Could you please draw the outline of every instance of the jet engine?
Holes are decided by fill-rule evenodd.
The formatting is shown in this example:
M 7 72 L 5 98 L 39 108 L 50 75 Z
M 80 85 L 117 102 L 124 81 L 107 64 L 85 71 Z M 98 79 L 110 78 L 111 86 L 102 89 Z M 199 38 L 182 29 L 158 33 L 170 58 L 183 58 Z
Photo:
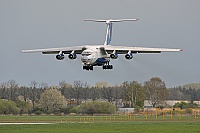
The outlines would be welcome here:
M 72 60 L 75 59 L 76 59 L 77 56 L 74 52 L 73 50 L 68 56 L 68 58 Z
M 131 59 L 133 58 L 133 55 L 130 50 L 125 56 L 125 58 L 130 60 Z
M 59 60 L 63 60 L 65 57 L 63 53 L 56 55 L 56 59 Z
M 110 53 L 110 58 L 115 59 L 119 58 L 118 57 L 118 55 L 115 50 L 111 55 Z

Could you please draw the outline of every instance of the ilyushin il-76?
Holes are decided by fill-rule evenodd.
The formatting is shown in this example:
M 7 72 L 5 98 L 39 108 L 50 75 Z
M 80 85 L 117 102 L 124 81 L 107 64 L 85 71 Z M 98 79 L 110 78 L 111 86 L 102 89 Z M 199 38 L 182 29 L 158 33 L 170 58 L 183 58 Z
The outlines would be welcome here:
M 44 54 L 55 54 L 57 60 L 63 60 L 65 57 L 65 55 L 68 55 L 68 58 L 72 60 L 76 59 L 78 54 L 82 55 L 81 56 L 81 60 L 83 65 L 83 70 L 93 70 L 94 65 L 95 66 L 102 66 L 103 70 L 109 69 L 113 69 L 113 65 L 110 65 L 110 60 L 112 59 L 116 59 L 118 58 L 118 54 L 123 54 L 125 55 L 125 59 L 129 60 L 133 59 L 133 55 L 135 54 L 146 53 L 151 53 L 172 52 L 178 52 L 183 50 L 181 49 L 161 48 L 150 48 L 144 47 L 124 46 L 116 46 L 110 45 L 112 34 L 112 29 L 113 23 L 128 21 L 137 21 L 140 19 L 123 19 L 115 20 L 117 19 L 101 20 L 87 19 L 84 21 L 101 22 L 106 23 L 107 27 L 106 31 L 106 35 L 104 44 L 100 45 L 92 45 L 74 46 L 55 48 L 38 49 L 30 50 L 22 50 L 21 52 L 25 53 L 34 52 L 40 52 Z

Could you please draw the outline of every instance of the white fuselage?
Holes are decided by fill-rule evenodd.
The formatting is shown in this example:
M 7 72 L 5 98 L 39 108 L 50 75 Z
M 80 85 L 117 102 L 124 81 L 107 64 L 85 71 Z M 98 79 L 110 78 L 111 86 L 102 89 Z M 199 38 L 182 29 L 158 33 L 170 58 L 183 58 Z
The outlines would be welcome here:
M 110 57 L 107 52 L 103 49 L 102 49 L 99 47 L 88 47 L 90 48 L 85 48 L 87 49 L 83 51 L 81 55 L 81 60 L 83 64 L 83 65 L 88 66 L 101 66 L 109 62 L 110 61 Z

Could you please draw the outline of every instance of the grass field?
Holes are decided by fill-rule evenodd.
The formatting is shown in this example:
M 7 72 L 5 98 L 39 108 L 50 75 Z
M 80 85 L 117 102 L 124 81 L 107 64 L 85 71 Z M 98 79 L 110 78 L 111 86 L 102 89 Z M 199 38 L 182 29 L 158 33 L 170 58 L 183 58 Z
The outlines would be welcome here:
M 177 122 L 179 123 L 173 122 L 106 122 L 102 123 L 96 122 L 98 123 L 59 123 L 55 124 L 39 125 L 0 125 L 0 132 L 3 133 L 39 133 L 37 132 L 46 133 L 196 133 L 200 132 L 200 123 L 192 122 Z
M 19 123 L 23 122 L 27 123 L 32 122 L 44 122 L 52 124 L 36 125 L 30 125 L 26 124 L 20 125 L 0 125 L 0 133 L 39 133 L 37 132 L 46 133 L 80 133 L 78 132 L 85 133 L 196 133 L 200 132 L 200 119 L 193 119 L 193 117 L 179 117 L 171 119 L 167 117 L 163 119 L 163 117 L 157 118 L 149 116 L 147 120 L 146 117 L 138 117 L 134 118 L 125 116 L 121 117 L 121 116 L 68 116 L 0 116 L 0 123 L 6 122 L 9 123 L 13 122 L 15 123 Z

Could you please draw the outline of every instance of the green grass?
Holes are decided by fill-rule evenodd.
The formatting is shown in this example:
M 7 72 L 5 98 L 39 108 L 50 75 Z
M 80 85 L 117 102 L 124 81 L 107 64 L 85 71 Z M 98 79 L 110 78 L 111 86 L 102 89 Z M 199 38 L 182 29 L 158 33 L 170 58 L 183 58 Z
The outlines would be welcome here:
M 105 122 L 101 123 L 97 122 L 98 123 L 62 123 L 58 124 L 38 125 L 0 125 L 0 132 L 3 133 L 40 133 L 38 132 L 45 133 L 95 133 L 195 133 L 200 132 L 200 123 L 194 122 L 177 122 L 179 123 L 171 122 Z
M 0 133 L 57 133 L 112 133 L 196 133 L 200 132 L 200 119 L 195 119 L 191 116 L 173 117 L 173 120 L 169 116 L 164 117 L 160 116 L 156 119 L 155 116 L 149 115 L 147 120 L 145 116 L 130 117 L 128 116 L 0 116 L 0 124 L 5 122 L 10 123 L 19 123 L 23 122 L 27 123 L 32 122 L 42 122 L 51 123 L 53 124 L 39 125 L 4 125 L 0 125 Z

